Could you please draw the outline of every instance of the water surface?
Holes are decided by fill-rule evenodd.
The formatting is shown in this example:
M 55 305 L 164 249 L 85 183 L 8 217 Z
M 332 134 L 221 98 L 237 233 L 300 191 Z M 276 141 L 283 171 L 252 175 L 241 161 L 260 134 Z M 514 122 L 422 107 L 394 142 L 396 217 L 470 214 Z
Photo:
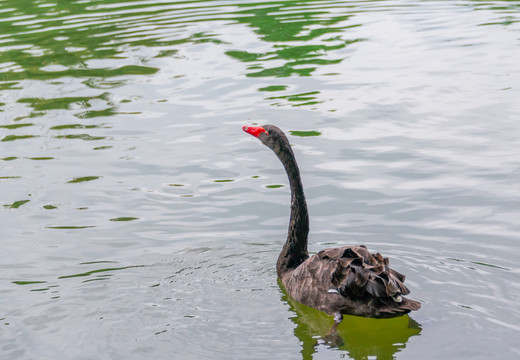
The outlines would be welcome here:
M 4 1 L 0 2 L 0 168 L 1 207 L 0 354 L 7 359 L 205 359 L 366 359 L 491 359 L 515 359 L 520 356 L 519 259 L 520 209 L 520 134 L 519 1 L 129 1 Z M 360 243 L 391 258 L 392 265 L 407 276 L 411 297 L 424 303 L 421 311 L 398 319 L 380 320 L 346 317 L 339 330 L 344 344 L 327 344 L 323 339 L 333 319 L 289 300 L 277 284 L 274 264 L 284 240 L 288 219 L 289 191 L 282 167 L 271 152 L 241 130 L 241 125 L 272 123 L 287 131 L 300 165 L 311 217 L 310 249 Z

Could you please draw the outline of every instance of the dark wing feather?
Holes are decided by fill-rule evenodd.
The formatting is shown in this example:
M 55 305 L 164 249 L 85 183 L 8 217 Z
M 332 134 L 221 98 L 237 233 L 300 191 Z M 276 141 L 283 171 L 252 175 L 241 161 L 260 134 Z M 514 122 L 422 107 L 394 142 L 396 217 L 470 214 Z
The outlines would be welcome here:
M 317 254 L 320 258 L 335 262 L 335 266 L 330 278 L 333 287 L 337 289 L 340 294 L 350 299 L 358 299 L 380 308 L 381 312 L 390 314 L 397 313 L 405 313 L 419 308 L 421 303 L 401 297 L 410 293 L 408 289 L 403 283 L 406 277 L 389 267 L 389 260 L 378 253 L 372 254 L 363 246 L 355 246 L 322 250 Z
M 355 282 L 356 286 L 361 287 L 365 287 L 367 283 L 370 276 L 369 271 L 365 271 L 357 271 L 356 274 L 356 278 Z
M 371 295 L 375 297 L 385 297 L 387 296 L 384 283 L 382 279 L 379 277 L 372 276 L 372 277 L 367 283 L 366 287 L 366 291 Z
M 378 254 L 372 254 L 363 246 L 346 247 L 325 249 L 312 256 L 285 277 L 282 277 L 282 281 L 290 296 L 302 303 L 330 314 L 342 313 L 369 317 L 384 318 L 398 316 L 420 308 L 420 302 L 404 298 L 409 291 L 403 283 L 405 278 L 404 276 L 390 268 L 388 259 Z

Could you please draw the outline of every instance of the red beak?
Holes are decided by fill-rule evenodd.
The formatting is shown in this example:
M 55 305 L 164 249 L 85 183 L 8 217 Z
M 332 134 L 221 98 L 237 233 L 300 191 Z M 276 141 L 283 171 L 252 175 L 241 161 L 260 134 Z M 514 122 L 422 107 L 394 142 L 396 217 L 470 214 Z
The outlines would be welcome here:
M 267 132 L 264 128 L 260 126 L 256 127 L 252 126 L 243 126 L 242 129 L 246 132 L 258 138 L 259 135 L 263 132 Z

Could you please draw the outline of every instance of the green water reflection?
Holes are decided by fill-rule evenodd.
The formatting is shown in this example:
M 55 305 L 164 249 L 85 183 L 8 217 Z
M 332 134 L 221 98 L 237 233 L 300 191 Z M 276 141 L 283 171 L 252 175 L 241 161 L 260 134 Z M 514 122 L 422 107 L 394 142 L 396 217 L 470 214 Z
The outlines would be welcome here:
M 214 34 L 197 32 L 192 34 L 177 30 L 180 25 L 191 22 L 232 21 L 249 26 L 258 34 L 261 40 L 274 44 L 274 50 L 263 52 L 251 52 L 243 50 L 230 50 L 226 53 L 233 58 L 253 64 L 248 76 L 271 76 L 310 75 L 318 65 L 334 64 L 342 61 L 342 58 L 329 59 L 326 53 L 342 48 L 361 39 L 346 40 L 342 37 L 348 27 L 359 26 L 359 24 L 345 24 L 351 15 L 327 11 L 329 1 L 303 2 L 299 1 L 257 2 L 237 4 L 238 8 L 231 12 L 227 11 L 229 4 L 217 1 L 189 1 L 162 3 L 158 6 L 143 1 L 110 1 L 60 2 L 44 6 L 40 3 L 28 0 L 18 1 L 7 0 L 2 2 L 6 10 L 2 14 L 3 50 L 0 54 L 0 62 L 5 70 L 0 76 L 1 81 L 14 81 L 24 79 L 51 79 L 65 76 L 86 77 L 97 76 L 106 77 L 122 75 L 144 75 L 154 73 L 159 69 L 144 64 L 115 67 L 90 67 L 88 61 L 94 59 L 119 59 L 125 57 L 124 53 L 132 46 L 167 47 L 189 42 L 196 43 L 211 42 L 219 44 L 223 42 Z M 223 12 L 212 18 L 212 11 L 201 19 L 199 14 L 200 9 L 220 8 Z M 282 59 L 286 64 L 279 66 L 266 66 L 259 63 Z M 156 56 L 173 56 L 177 50 L 163 48 Z M 154 24 L 154 30 L 145 29 L 146 25 Z M 63 67 L 44 69 L 50 65 Z M 319 38 L 319 43 L 309 43 Z
M 150 58 L 143 57 L 139 64 L 127 64 L 124 60 L 129 58 L 128 54 L 139 47 L 158 48 L 153 57 L 175 56 L 179 45 L 189 43 L 210 43 L 226 45 L 226 54 L 232 58 L 247 64 L 246 75 L 250 77 L 269 77 L 310 76 L 318 67 L 342 62 L 345 56 L 337 51 L 364 39 L 355 37 L 347 38 L 350 28 L 362 26 L 351 18 L 358 12 L 371 10 L 369 5 L 326 0 L 302 1 L 261 1 L 231 4 L 221 1 L 192 1 L 155 3 L 147 1 L 127 1 L 123 3 L 117 0 L 67 1 L 50 3 L 28 0 L 3 0 L 2 5 L 0 32 L 0 82 L 3 89 L 16 88 L 20 80 L 29 79 L 47 80 L 65 77 L 105 78 L 132 75 L 151 75 L 160 69 L 146 63 Z M 199 22 L 213 22 L 242 24 L 252 29 L 261 41 L 270 45 L 268 49 L 260 51 L 233 48 L 232 44 L 226 44 L 218 33 L 196 31 L 192 32 L 184 26 Z M 476 2 L 465 4 L 479 10 L 491 10 L 503 15 L 495 22 L 481 25 L 508 24 L 518 22 L 518 5 L 512 0 L 499 5 Z M 97 84 L 91 80 L 86 80 L 86 84 Z M 122 84 L 118 81 L 107 86 Z
M 83 96 L 54 98 L 49 99 L 43 98 L 23 98 L 16 101 L 19 103 L 25 103 L 30 105 L 34 110 L 39 111 L 53 110 L 64 109 L 70 109 L 73 105 L 82 108 L 88 108 L 92 107 L 92 101 L 98 100 L 109 101 L 110 94 L 105 92 L 99 95 L 87 97 Z
M 225 46 L 225 52 L 230 58 L 246 64 L 245 77 L 272 77 L 309 76 L 321 66 L 337 64 L 343 61 L 345 56 L 336 52 L 362 39 L 344 39 L 349 27 L 361 26 L 351 22 L 351 6 L 332 1 L 287 1 L 253 2 L 231 4 L 220 1 L 192 1 L 155 3 L 146 1 L 89 1 L 48 3 L 25 0 L 19 1 L 7 0 L 2 2 L 0 49 L 0 88 L 7 90 L 20 89 L 20 82 L 24 80 L 54 81 L 68 77 L 84 79 L 82 84 L 94 89 L 112 89 L 128 83 L 124 77 L 153 75 L 161 69 L 150 64 L 153 58 L 177 56 L 180 45 L 210 43 Z M 189 25 L 199 23 L 242 24 L 252 29 L 261 41 L 269 45 L 262 51 L 240 49 L 222 40 L 221 34 L 190 29 Z M 82 104 L 86 108 L 94 98 L 108 100 L 105 93 L 91 98 L 20 98 L 18 102 L 27 104 L 37 111 L 47 111 L 53 109 L 68 109 L 73 104 Z M 302 106 L 319 103 L 319 91 L 266 98 Z M 80 118 L 117 115 L 117 108 L 113 104 L 106 109 L 89 111 L 75 115 Z M 261 91 L 286 91 L 287 85 L 273 85 L 257 89 Z M 152 53 L 140 54 L 143 47 L 153 49 Z M 42 115 L 42 112 L 33 112 L 33 116 Z
M 331 1 L 315 1 L 311 2 L 299 1 L 282 1 L 238 5 L 242 8 L 247 8 L 238 13 L 249 15 L 235 19 L 240 23 L 244 23 L 253 28 L 260 39 L 273 44 L 273 49 L 268 51 L 256 52 L 241 50 L 226 51 L 229 56 L 249 64 L 247 76 L 252 77 L 285 77 L 293 75 L 304 76 L 309 76 L 321 65 L 338 64 L 344 59 L 340 57 L 330 58 L 331 52 L 341 49 L 362 39 L 352 39 L 346 40 L 342 38 L 349 27 L 359 26 L 359 24 L 345 23 L 352 15 L 341 13 L 334 13 L 327 11 L 327 6 Z M 284 65 L 272 66 L 268 64 L 281 61 Z
M 322 312 L 306 306 L 293 300 L 284 293 L 282 299 L 287 302 L 290 308 L 296 315 L 291 319 L 295 325 L 294 334 L 300 340 L 302 359 L 312 359 L 314 353 L 318 352 L 318 347 L 323 345 L 339 351 L 344 358 L 359 359 L 376 358 L 380 360 L 395 358 L 395 354 L 404 349 L 410 337 L 421 334 L 421 326 L 407 315 L 391 319 L 372 319 L 346 315 L 338 328 L 338 337 L 332 339 L 326 335 L 333 325 L 333 319 Z

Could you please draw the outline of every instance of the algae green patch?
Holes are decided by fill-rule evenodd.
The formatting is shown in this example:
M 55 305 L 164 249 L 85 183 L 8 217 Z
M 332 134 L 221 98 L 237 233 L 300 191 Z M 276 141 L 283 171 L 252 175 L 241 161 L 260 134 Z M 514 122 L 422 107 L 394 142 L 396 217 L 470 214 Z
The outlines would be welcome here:
M 41 284 L 46 283 L 46 281 L 12 281 L 11 283 L 18 285 L 24 285 Z
M 290 134 L 294 136 L 303 137 L 321 136 L 321 132 L 315 131 L 289 131 Z
M 67 182 L 68 183 L 78 183 L 91 181 L 96 180 L 100 178 L 100 176 L 84 176 L 86 177 L 81 177 L 75 178 Z
M 31 201 L 29 200 L 18 200 L 20 201 L 16 201 L 11 204 L 2 205 L 6 208 L 10 208 L 14 209 L 19 208 L 25 204 Z
M 268 92 L 283 91 L 285 90 L 289 87 L 285 85 L 272 85 L 270 86 L 264 87 L 257 89 L 260 91 L 270 91 Z
M 0 141 L 4 142 L 20 140 L 32 138 L 36 137 L 40 137 L 37 135 L 8 135 L 1 139 Z
M 285 186 L 283 185 L 267 185 L 264 187 L 271 189 L 281 188 Z

